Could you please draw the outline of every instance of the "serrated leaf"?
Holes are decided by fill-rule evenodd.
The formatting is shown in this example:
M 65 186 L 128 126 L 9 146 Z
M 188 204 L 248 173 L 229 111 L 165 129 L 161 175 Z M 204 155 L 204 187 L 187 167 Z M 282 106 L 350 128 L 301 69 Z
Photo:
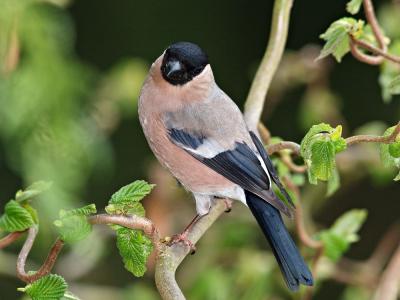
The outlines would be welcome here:
M 333 129 L 329 124 L 322 123 L 317 125 L 312 126 L 302 141 L 300 149 L 301 155 L 308 167 L 307 169 L 309 182 L 312 184 L 317 184 L 319 180 L 328 181 L 328 195 L 332 194 L 338 187 L 339 181 L 339 177 L 336 171 L 335 155 L 339 152 L 344 150 L 347 146 L 345 140 L 341 137 L 342 129 L 340 125 Z
M 81 240 L 87 237 L 90 233 L 92 229 L 92 225 L 88 222 L 87 217 L 88 215 L 96 213 L 96 209 L 95 204 L 92 204 L 79 208 L 66 211 L 64 210 L 60 210 L 59 215 L 59 220 L 54 221 L 54 225 L 56 226 L 61 239 L 68 243 L 73 243 Z
M 337 219 L 331 228 L 320 233 L 319 236 L 321 240 L 324 244 L 324 248 L 326 256 L 332 260 L 337 261 L 350 246 L 350 244 L 358 241 L 359 237 L 357 233 L 365 221 L 367 216 L 367 211 L 364 209 L 354 209 L 347 212 Z
M 22 207 L 19 203 L 14 200 L 11 200 L 6 204 L 4 214 L 0 218 L 0 228 L 8 232 L 22 231 L 27 229 L 35 224 L 34 220 L 32 216 L 29 211 Z
M 28 285 L 24 288 L 17 289 L 20 291 L 24 292 L 30 296 L 34 300 L 58 300 L 62 298 L 67 288 L 67 284 L 63 277 L 53 274 L 49 274 Z
M 123 187 L 115 193 L 112 196 L 109 202 L 111 204 L 124 203 L 133 202 L 137 202 L 141 200 L 147 195 L 151 192 L 155 185 L 154 184 L 150 184 L 145 181 L 141 180 L 137 180 L 137 181 Z
M 363 2 L 363 0 L 352 0 L 346 4 L 346 9 L 350 14 L 354 14 L 353 15 L 358 13 Z
M 142 216 L 144 216 L 145 212 L 143 207 L 140 202 L 143 198 L 151 192 L 155 185 L 149 184 L 145 181 L 141 180 L 136 181 L 123 187 L 115 193 L 112 196 L 109 202 L 109 204 L 106 208 L 106 212 L 110 214 L 132 214 Z
M 67 243 L 74 243 L 84 239 L 90 234 L 92 229 L 92 225 L 87 221 L 87 217 L 83 215 L 72 215 L 55 221 L 54 224 L 56 226 L 58 233 L 63 241 Z
M 117 246 L 119 250 L 121 256 L 122 256 L 125 268 L 129 271 L 134 275 L 138 277 L 143 276 L 146 271 L 146 264 L 148 257 L 153 249 L 152 241 L 139 230 L 133 230 L 126 228 L 120 228 L 116 231 L 117 233 Z
M 363 20 L 356 20 L 352 18 L 342 18 L 332 23 L 325 33 L 321 34 L 320 38 L 326 41 L 326 42 L 318 58 L 321 59 L 329 55 L 333 55 L 338 62 L 340 62 L 343 56 L 350 51 L 349 41 L 349 34 L 356 36 L 361 35 L 364 24 Z
M 25 189 L 25 190 L 18 190 L 15 196 L 15 200 L 18 202 L 22 202 L 30 199 L 42 193 L 50 188 L 52 184 L 51 182 L 41 181 L 39 181 L 34 183 Z
M 60 218 L 69 217 L 69 216 L 78 215 L 87 216 L 93 214 L 95 214 L 97 211 L 95 204 L 90 204 L 83 207 L 75 209 L 69 210 L 60 210 L 59 215 Z

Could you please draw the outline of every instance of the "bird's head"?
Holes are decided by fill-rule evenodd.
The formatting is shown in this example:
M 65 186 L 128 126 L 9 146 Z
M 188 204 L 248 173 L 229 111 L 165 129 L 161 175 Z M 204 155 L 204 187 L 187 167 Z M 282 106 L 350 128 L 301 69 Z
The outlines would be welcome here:
M 171 45 L 165 50 L 162 61 L 161 68 L 161 73 L 164 79 L 173 85 L 183 85 L 190 81 L 202 72 L 207 65 L 209 64 L 207 55 L 198 45 L 188 42 L 179 42 Z

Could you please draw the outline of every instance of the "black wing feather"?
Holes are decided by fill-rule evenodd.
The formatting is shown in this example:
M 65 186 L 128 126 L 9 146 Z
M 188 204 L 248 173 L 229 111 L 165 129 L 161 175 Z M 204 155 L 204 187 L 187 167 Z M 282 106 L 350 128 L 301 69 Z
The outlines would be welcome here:
M 250 134 L 252 139 L 266 166 L 268 170 L 272 180 L 278 187 L 281 192 L 290 204 L 294 207 L 294 203 L 281 182 L 273 165 L 271 160 L 268 155 L 262 143 L 259 139 L 254 133 L 250 131 Z
M 211 158 L 206 158 L 187 149 L 196 150 L 206 139 L 204 136 L 198 135 L 179 129 L 174 128 L 169 130 L 169 134 L 172 142 L 185 149 L 189 154 L 221 175 L 240 186 L 245 190 L 249 191 L 259 196 L 269 202 L 284 213 L 290 216 L 291 212 L 279 198 L 270 190 L 271 184 L 270 180 L 254 151 L 245 143 L 236 143 L 234 149 L 222 152 Z

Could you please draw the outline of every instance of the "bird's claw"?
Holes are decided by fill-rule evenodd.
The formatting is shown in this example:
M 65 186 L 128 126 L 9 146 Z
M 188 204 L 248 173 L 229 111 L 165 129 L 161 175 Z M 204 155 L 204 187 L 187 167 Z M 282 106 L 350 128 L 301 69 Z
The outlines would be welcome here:
M 194 244 L 189 240 L 187 236 L 187 232 L 182 232 L 184 233 L 177 234 L 172 237 L 168 243 L 169 246 L 171 246 L 174 244 L 178 243 L 182 243 L 186 246 L 190 248 L 190 253 L 191 255 L 195 254 L 196 250 L 196 248 Z
M 224 201 L 226 207 L 225 212 L 226 213 L 227 213 L 231 212 L 232 208 L 232 201 L 227 199 L 222 200 Z

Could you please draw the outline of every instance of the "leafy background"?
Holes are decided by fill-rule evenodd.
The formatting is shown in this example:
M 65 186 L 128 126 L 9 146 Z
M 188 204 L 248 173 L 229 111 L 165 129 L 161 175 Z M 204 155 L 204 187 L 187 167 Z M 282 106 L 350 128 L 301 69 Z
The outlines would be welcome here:
M 94 202 L 98 208 L 105 207 L 112 193 L 120 187 L 136 179 L 145 178 L 158 186 L 144 202 L 147 212 L 166 236 L 181 230 L 194 214 L 194 203 L 154 161 L 140 128 L 136 113 L 137 95 L 150 64 L 171 42 L 183 40 L 195 41 L 208 52 L 218 84 L 241 106 L 244 101 L 253 75 L 266 44 L 273 1 L 218 1 L 184 2 L 130 1 L 0 0 L 0 55 L 4 58 L 10 46 L 20 49 L 20 60 L 15 68 L 2 62 L 0 84 L 0 208 L 8 201 L 20 187 L 40 179 L 53 181 L 53 187 L 35 202 L 40 214 L 41 229 L 32 254 L 32 261 L 40 263 L 57 233 L 52 223 L 58 218 L 59 208 L 68 209 Z M 357 62 L 348 54 L 339 65 L 328 58 L 315 67 L 312 62 L 318 55 L 319 36 L 335 20 L 345 15 L 346 1 L 313 1 L 297 0 L 294 5 L 286 55 L 268 98 L 263 120 L 274 135 L 299 142 L 312 124 L 327 122 L 334 126 L 342 123 L 344 137 L 359 132 L 381 133 L 400 118 L 399 97 L 384 100 L 378 81 L 380 69 Z M 284 299 L 288 298 L 273 259 L 255 223 L 243 207 L 235 205 L 232 213 L 222 217 L 199 243 L 197 254 L 187 259 L 181 267 L 178 278 L 189 299 L 261 299 L 271 293 Z M 367 145 L 357 155 L 371 155 L 369 163 L 357 163 L 342 172 L 342 189 L 326 199 L 324 185 L 306 186 L 303 201 L 311 207 L 310 212 L 320 228 L 327 228 L 344 212 L 353 208 L 366 208 L 369 212 L 367 220 L 360 232 L 361 240 L 352 246 L 345 256 L 356 259 L 366 259 L 377 242 L 389 226 L 398 220 L 400 187 L 392 182 L 393 174 L 380 164 L 377 146 Z M 153 284 L 151 261 L 145 279 L 136 279 L 124 269 L 116 247 L 110 247 L 112 235 L 108 228 L 95 228 L 95 232 L 87 239 L 65 250 L 55 270 L 67 279 L 73 291 L 84 299 L 159 299 Z M 1 299 L 19 299 L 16 288 L 23 285 L 14 277 L 15 252 L 22 246 L 18 243 L 9 251 L 0 252 L 0 283 Z M 400 38 L 400 5 L 393 1 L 375 1 L 379 17 L 386 32 L 391 38 Z M 327 280 L 317 291 L 316 299 L 351 299 L 351 295 L 364 293 Z

